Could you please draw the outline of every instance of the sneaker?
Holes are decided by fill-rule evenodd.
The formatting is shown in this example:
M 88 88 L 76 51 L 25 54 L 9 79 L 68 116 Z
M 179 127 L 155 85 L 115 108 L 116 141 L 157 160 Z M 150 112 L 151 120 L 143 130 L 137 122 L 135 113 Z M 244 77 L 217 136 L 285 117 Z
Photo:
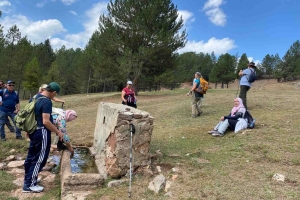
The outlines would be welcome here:
M 16 136 L 16 139 L 23 140 L 25 139 L 21 136 Z
M 3 141 L 6 141 L 6 138 L 5 137 L 1 137 L 2 142 Z
M 217 131 L 216 132 L 211 135 L 213 136 L 218 137 L 222 137 L 225 136 L 221 133 Z
M 203 112 L 204 111 L 200 111 L 197 115 L 198 116 L 200 116 Z
M 10 130 L 11 133 L 15 133 L 15 130 Z
M 216 130 L 212 130 L 207 132 L 210 134 L 212 134 L 218 131 Z
M 42 192 L 44 188 L 40 186 L 36 185 L 37 186 L 27 187 L 24 186 L 22 192 L 25 193 L 38 193 Z

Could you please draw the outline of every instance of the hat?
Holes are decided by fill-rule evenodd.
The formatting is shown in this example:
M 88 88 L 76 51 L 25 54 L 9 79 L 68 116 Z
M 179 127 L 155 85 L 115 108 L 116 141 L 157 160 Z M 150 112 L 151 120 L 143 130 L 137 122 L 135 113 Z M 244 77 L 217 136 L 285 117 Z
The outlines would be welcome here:
M 200 78 L 202 76 L 200 72 L 196 72 L 195 74 L 197 74 Z
M 76 119 L 77 118 L 77 114 L 76 111 L 72 110 L 67 110 L 65 111 L 66 115 L 66 121 L 68 122 Z
M 56 83 L 56 82 L 52 82 L 48 84 L 46 88 L 52 89 L 54 92 L 55 90 L 58 95 L 60 91 L 60 87 L 59 84 Z
M 252 67 L 255 68 L 256 68 L 255 63 L 253 62 L 251 62 L 247 65 Z
M 11 83 L 15 84 L 15 82 L 11 80 L 9 80 L 8 79 L 7 84 L 11 84 Z
M 132 81 L 128 81 L 127 84 L 132 85 L 133 84 Z

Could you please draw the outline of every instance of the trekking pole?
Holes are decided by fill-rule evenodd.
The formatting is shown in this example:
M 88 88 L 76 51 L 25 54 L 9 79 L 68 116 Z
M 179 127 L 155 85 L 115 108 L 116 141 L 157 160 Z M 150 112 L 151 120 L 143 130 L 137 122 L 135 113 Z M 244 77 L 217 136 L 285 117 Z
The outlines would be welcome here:
M 135 132 L 135 128 L 133 124 L 132 123 L 128 124 L 130 125 L 130 166 L 129 177 L 130 175 L 129 182 L 128 197 L 131 198 L 131 190 L 132 174 L 132 137 Z

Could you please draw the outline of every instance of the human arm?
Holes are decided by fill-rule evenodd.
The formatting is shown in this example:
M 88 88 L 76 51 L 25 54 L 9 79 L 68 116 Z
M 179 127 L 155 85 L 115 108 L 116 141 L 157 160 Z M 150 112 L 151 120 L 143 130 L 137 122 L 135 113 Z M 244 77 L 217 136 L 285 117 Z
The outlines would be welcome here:
M 43 123 L 44 126 L 52 132 L 55 132 L 58 137 L 59 135 L 60 141 L 62 141 L 63 137 L 63 133 L 55 127 L 56 126 L 52 124 L 50 120 L 50 113 L 42 113 Z
M 236 120 L 243 117 L 243 113 L 242 112 L 238 112 L 233 116 L 224 116 L 224 120 L 227 119 L 232 119 Z
M 20 103 L 16 104 L 15 108 L 17 109 L 13 112 L 15 113 L 18 113 L 20 109 L 20 104 L 18 104 Z
M 122 101 L 126 103 L 125 94 L 127 93 L 123 90 L 122 89 L 122 94 L 121 95 Z
M 197 87 L 197 83 L 194 81 L 193 80 L 193 85 L 190 91 L 186 94 L 187 96 L 191 94 L 193 90 L 194 91 Z
M 65 101 L 55 97 L 54 96 L 52 100 L 59 103 L 65 103 Z
M 238 75 L 241 76 L 243 76 L 244 75 L 243 70 L 240 70 Z

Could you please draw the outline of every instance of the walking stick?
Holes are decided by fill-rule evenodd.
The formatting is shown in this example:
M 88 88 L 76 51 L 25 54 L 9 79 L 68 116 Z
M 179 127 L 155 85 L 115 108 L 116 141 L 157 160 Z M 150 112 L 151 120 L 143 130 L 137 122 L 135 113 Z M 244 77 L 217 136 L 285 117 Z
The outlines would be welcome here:
M 131 190 L 132 174 L 132 137 L 135 132 L 135 127 L 132 123 L 128 124 L 130 125 L 130 170 L 129 175 L 130 177 L 129 182 L 128 197 L 131 198 Z

